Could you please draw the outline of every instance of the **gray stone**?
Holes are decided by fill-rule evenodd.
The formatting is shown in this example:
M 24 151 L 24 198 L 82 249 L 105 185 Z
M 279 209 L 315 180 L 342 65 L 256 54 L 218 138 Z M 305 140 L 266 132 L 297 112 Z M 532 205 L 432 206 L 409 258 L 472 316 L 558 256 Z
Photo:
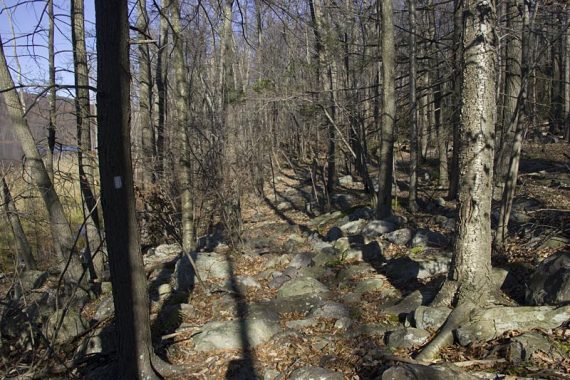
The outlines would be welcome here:
M 307 223 L 310 225 L 321 225 L 326 224 L 335 220 L 343 217 L 343 212 L 341 211 L 334 211 L 334 212 L 321 215 L 315 218 L 314 218 Z
M 344 175 L 346 176 L 339 177 L 338 180 L 339 184 L 342 185 L 349 185 L 353 183 L 353 177 L 350 175 Z
M 225 281 L 224 288 L 226 289 L 233 290 L 234 282 L 237 287 L 237 291 L 244 293 L 249 289 L 261 289 L 261 284 L 251 276 L 235 276 L 233 282 L 231 278 Z
M 345 282 L 345 281 L 360 277 L 365 276 L 372 273 L 376 273 L 375 269 L 368 263 L 358 263 L 360 264 L 351 265 L 346 267 L 342 269 L 338 272 L 337 277 L 340 282 Z
M 486 309 L 476 310 L 472 312 L 468 320 L 473 322 L 464 324 L 455 331 L 456 337 L 460 344 L 464 346 L 474 342 L 485 342 L 496 338 L 509 331 L 529 331 L 533 329 L 542 329 L 546 330 L 556 328 L 565 322 L 570 319 L 570 306 L 557 307 L 540 306 L 538 307 L 499 307 Z
M 548 257 L 541 262 L 535 272 L 531 275 L 525 296 L 527 302 L 532 305 L 559 304 L 570 301 L 570 252 L 558 252 Z
M 348 318 L 350 315 L 350 310 L 344 305 L 340 303 L 332 301 L 327 301 L 320 305 L 319 305 L 311 310 L 309 316 L 313 318 L 329 318 L 333 319 Z
M 344 235 L 343 231 L 338 227 L 336 226 L 334 226 L 328 230 L 326 237 L 326 240 L 330 242 L 330 241 L 334 241 L 338 239 L 343 237 Z
M 348 292 L 350 293 L 346 293 L 342 298 L 343 302 L 347 304 L 357 304 L 361 302 L 362 298 L 362 293 Z
M 324 368 L 312 366 L 304 366 L 306 367 L 299 368 L 292 372 L 290 376 L 290 380 L 344 380 L 343 374 L 338 372 L 332 371 Z
M 314 265 L 313 259 L 313 255 L 309 253 L 300 253 L 296 255 L 295 255 L 291 261 L 289 265 L 290 266 L 296 268 L 301 268 L 310 266 Z
M 430 337 L 430 333 L 424 330 L 415 328 L 404 328 L 398 330 L 392 331 L 387 337 L 387 344 L 390 348 L 394 349 L 399 348 L 409 348 L 422 345 L 427 342 L 428 338 Z
M 201 332 L 192 338 L 195 345 L 195 350 L 200 352 L 222 349 L 246 349 L 249 347 L 243 347 L 244 343 L 242 333 L 244 328 L 250 347 L 255 347 L 270 340 L 280 329 L 277 322 L 260 319 L 247 319 L 245 320 L 219 321 L 209 322 L 201 328 Z
M 195 275 L 194 270 L 189 259 L 187 255 L 183 255 L 176 263 L 174 273 L 174 277 L 175 289 L 179 291 L 189 292 L 193 289 L 195 281 Z
M 112 283 L 108 281 L 105 281 L 101 283 L 101 290 L 102 294 L 111 294 L 112 292 Z
M 508 360 L 515 363 L 530 360 L 534 354 L 540 351 L 545 353 L 550 357 L 554 357 L 561 360 L 561 354 L 556 350 L 554 345 L 544 336 L 538 333 L 530 332 L 531 333 L 526 333 L 511 339 L 506 350 Z
M 228 294 L 224 294 L 218 299 L 212 300 L 212 314 L 216 316 L 225 315 L 237 315 L 237 305 L 236 301 L 234 297 Z
M 351 212 L 348 216 L 349 220 L 368 219 L 372 218 L 374 216 L 375 212 L 372 208 L 368 207 L 360 207 L 362 208 L 358 208 Z
M 415 279 L 425 279 L 448 273 L 451 262 L 451 252 L 429 251 L 413 256 L 413 258 L 407 257 L 401 257 L 389 261 L 386 267 L 386 270 L 389 276 L 403 282 Z
M 368 223 L 362 230 L 363 235 L 369 238 L 374 238 L 382 235 L 388 233 L 393 232 L 395 228 L 395 224 L 384 220 L 375 220 Z
M 288 321 L 285 323 L 286 327 L 291 329 L 298 330 L 310 327 L 312 327 L 316 326 L 319 322 L 317 318 L 311 317 L 312 318 L 305 319 Z
M 330 293 L 311 294 L 307 294 L 299 296 L 284 298 L 278 298 L 271 301 L 266 304 L 267 308 L 280 314 L 291 313 L 299 313 L 305 315 L 307 315 L 311 310 L 320 305 L 329 298 Z
M 566 238 L 562 236 L 551 236 L 546 239 L 538 248 L 539 249 L 553 249 L 555 250 L 562 249 L 567 246 L 570 245 L 570 239 Z
M 451 309 L 444 307 L 434 307 L 420 306 L 413 312 L 413 320 L 416 328 L 423 329 L 423 330 L 432 329 L 436 330 L 440 328 L 444 323 L 451 312 Z
M 263 375 L 263 380 L 277 380 L 279 377 L 280 379 L 281 374 L 280 372 L 274 369 L 266 369 Z
M 360 293 L 362 294 L 379 290 L 383 288 L 385 283 L 383 278 L 379 277 L 375 277 L 375 278 L 366 279 L 361 281 L 356 285 L 355 290 L 356 293 Z
M 271 255 L 267 260 L 263 266 L 263 269 L 271 269 L 276 267 L 283 266 L 287 265 L 290 261 L 291 259 L 289 255 L 288 254 L 284 254 L 282 255 Z
M 231 274 L 230 271 L 229 262 L 225 255 L 214 253 L 204 252 L 202 253 L 198 253 L 196 260 L 195 258 L 196 265 L 201 277 L 203 280 L 210 279 L 225 279 L 229 278 Z
M 48 318 L 45 328 L 45 333 L 48 339 L 52 339 L 57 331 L 55 342 L 61 344 L 69 341 L 85 331 L 88 325 L 81 315 L 74 310 L 68 309 L 64 315 L 64 310 L 58 310 Z M 58 324 L 62 318 L 61 325 Z M 58 325 L 60 329 L 57 329 Z
M 270 279 L 268 283 L 268 286 L 273 289 L 277 289 L 279 288 L 285 283 L 291 279 L 289 276 L 285 275 L 280 272 L 274 272 Z
M 427 247 L 425 246 L 438 247 L 445 247 L 449 244 L 449 240 L 445 236 L 440 233 L 432 231 L 425 229 L 420 229 L 416 231 L 411 244 L 413 247 L 422 246 Z
M 289 281 L 282 285 L 277 294 L 277 298 L 285 298 L 299 296 L 309 294 L 315 294 L 327 292 L 328 290 L 325 285 L 324 285 L 317 280 L 313 278 L 309 277 L 299 277 Z
M 334 242 L 334 249 L 336 252 L 341 254 L 347 251 L 351 248 L 351 245 L 348 237 L 344 237 L 339 239 Z
M 102 321 L 114 315 L 114 304 L 112 295 L 103 298 L 102 299 L 94 315 L 93 319 L 97 321 Z
M 25 292 L 42 287 L 48 277 L 48 273 L 46 272 L 35 270 L 26 270 L 19 275 L 19 281 L 22 287 L 22 290 Z
M 293 252 L 297 250 L 299 246 L 303 245 L 305 243 L 305 239 L 301 236 L 297 234 L 293 234 L 289 235 L 286 242 L 284 246 L 287 251 L 289 252 Z
M 348 317 L 344 317 L 337 320 L 334 325 L 334 328 L 338 330 L 346 330 L 352 326 L 353 321 Z
M 290 202 L 281 202 L 276 206 L 277 210 L 282 211 L 286 211 L 292 209 L 293 206 L 292 205 Z
M 476 380 L 479 378 L 465 372 L 460 369 L 450 364 L 426 366 L 418 364 L 400 364 L 400 365 L 387 369 L 382 375 L 382 380 L 416 380 L 420 379 L 447 380 Z
M 347 223 L 343 224 L 340 228 L 343 233 L 348 235 L 352 235 L 359 234 L 361 231 L 366 222 L 366 221 L 362 219 L 359 219 L 354 221 L 350 221 Z
M 178 255 L 182 253 L 182 249 L 180 245 L 176 243 L 174 244 L 162 244 L 155 248 L 154 253 L 157 256 L 165 257 Z
M 412 230 L 408 228 L 402 228 L 386 234 L 382 237 L 385 239 L 396 245 L 406 245 L 412 240 L 413 234 Z

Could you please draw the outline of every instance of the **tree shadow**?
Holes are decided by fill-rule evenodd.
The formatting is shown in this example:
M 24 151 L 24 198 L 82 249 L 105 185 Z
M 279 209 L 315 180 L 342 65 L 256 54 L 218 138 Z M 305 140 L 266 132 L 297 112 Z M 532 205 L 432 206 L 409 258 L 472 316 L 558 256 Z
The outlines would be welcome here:
M 236 305 L 236 309 L 239 326 L 239 330 L 242 352 L 242 358 L 232 360 L 229 364 L 226 373 L 226 379 L 250 379 L 255 380 L 259 378 L 255 368 L 251 342 L 248 334 L 249 330 L 248 315 L 248 306 L 240 288 L 238 285 L 234 269 L 234 262 L 230 255 L 227 256 L 230 279 L 230 288 L 232 296 Z

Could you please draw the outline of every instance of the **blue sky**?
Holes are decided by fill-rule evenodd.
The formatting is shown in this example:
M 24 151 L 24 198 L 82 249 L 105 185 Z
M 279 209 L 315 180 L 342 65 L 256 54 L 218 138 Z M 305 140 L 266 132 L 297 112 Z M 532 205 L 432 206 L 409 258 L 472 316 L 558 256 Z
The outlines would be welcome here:
M 17 66 L 14 56 L 14 41 L 16 41 L 17 52 L 22 70 L 22 84 L 36 84 L 40 85 L 46 83 L 48 78 L 47 41 L 48 20 L 46 8 L 47 0 L 0 0 L 0 33 L 4 46 L 4 51 L 7 56 L 12 72 L 14 81 L 18 83 Z M 70 20 L 70 0 L 54 0 L 55 7 L 56 27 L 55 36 L 56 66 L 58 70 L 56 75 L 57 81 L 61 84 L 73 84 L 71 41 L 71 34 L 69 26 Z M 93 35 L 95 14 L 94 9 L 94 0 L 85 0 L 87 47 L 92 52 L 94 45 Z M 14 35 L 11 28 L 11 21 L 14 29 Z

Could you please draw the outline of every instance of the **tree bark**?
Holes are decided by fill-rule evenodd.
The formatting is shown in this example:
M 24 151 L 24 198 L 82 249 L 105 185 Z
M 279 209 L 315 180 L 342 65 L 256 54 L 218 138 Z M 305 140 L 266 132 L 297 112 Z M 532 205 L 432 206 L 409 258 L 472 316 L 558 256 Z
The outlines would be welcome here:
M 461 146 L 460 125 L 460 114 L 462 77 L 463 73 L 462 69 L 463 51 L 462 40 L 463 4 L 463 0 L 454 0 L 454 17 L 453 44 L 453 71 L 452 75 L 453 81 L 452 106 L 453 108 L 451 117 L 453 145 L 448 196 L 452 200 L 457 198 L 459 185 L 459 154 Z
M 410 145 L 410 175 L 409 194 L 408 207 L 411 212 L 415 212 L 418 208 L 417 201 L 417 179 L 418 157 L 418 135 L 417 112 L 416 78 L 417 74 L 416 43 L 416 13 L 415 0 L 408 0 L 409 16 L 409 27 L 410 31 L 409 40 L 410 57 L 409 67 L 410 121 L 411 134 Z
M 155 175 L 159 178 L 163 178 L 166 167 L 165 162 L 165 154 L 164 150 L 165 142 L 165 127 L 167 112 L 166 104 L 168 85 L 167 87 L 168 61 L 168 26 L 169 28 L 168 16 L 170 0 L 162 0 L 162 7 L 160 11 L 160 20 L 159 25 L 160 31 L 155 79 L 156 77 L 157 97 L 157 111 L 156 150 Z
M 396 113 L 395 106 L 395 51 L 392 0 L 381 0 L 382 34 L 380 43 L 381 47 L 383 80 L 382 84 L 383 94 L 383 100 L 380 155 L 378 196 L 376 215 L 378 219 L 386 218 L 392 214 L 392 194 L 393 172 L 394 129 Z
M 74 79 L 76 87 L 75 105 L 77 129 L 78 155 L 78 163 L 83 212 L 86 226 L 86 252 L 92 259 L 93 270 L 92 277 L 102 275 L 104 268 L 104 256 L 95 250 L 101 245 L 102 239 L 101 232 L 102 228 L 99 215 L 100 207 L 97 206 L 97 199 L 95 181 L 95 173 L 96 161 L 92 147 L 91 107 L 89 93 L 89 77 L 87 55 L 85 43 L 84 0 L 72 0 L 71 6 L 72 39 L 74 63 Z
M 99 158 L 103 211 L 115 310 L 118 338 L 118 373 L 116 378 L 127 379 L 159 379 L 151 363 L 153 356 L 151 339 L 148 295 L 142 257 L 140 250 L 140 236 L 135 211 L 135 202 L 130 145 L 130 84 L 128 10 L 127 0 L 112 1 L 98 0 L 95 3 L 96 14 L 98 90 L 97 94 L 98 114 Z
M 509 31 L 506 42 L 505 91 L 503 103 L 503 116 L 502 125 L 503 129 L 498 142 L 496 162 L 495 165 L 495 179 L 494 198 L 500 198 L 503 192 L 507 175 L 510 160 L 513 150 L 513 145 L 519 118 L 519 111 L 517 107 L 521 90 L 522 37 L 522 26 L 523 0 L 509 0 L 507 4 L 507 30 Z
M 0 192 L 0 202 L 3 206 L 5 212 L 11 227 L 18 250 L 19 262 L 23 262 L 27 270 L 33 270 L 37 268 L 37 265 L 33 255 L 31 247 L 23 229 L 15 203 L 11 195 L 7 184 L 4 177 L 2 177 L 2 188 Z
M 178 146 L 179 152 L 177 173 L 180 189 L 179 193 L 180 197 L 181 211 L 182 245 L 183 251 L 187 253 L 191 252 L 195 247 L 192 192 L 191 179 L 191 165 L 189 133 L 189 87 L 187 77 L 187 70 L 185 62 L 183 40 L 180 19 L 180 4 L 179 0 L 171 0 L 171 15 L 170 19 L 172 27 L 174 42 L 174 51 L 172 62 L 176 83 L 175 87 L 176 95 L 175 105 L 176 109 Z M 223 99 L 221 103 L 225 103 Z
M 54 34 L 55 28 L 54 5 L 54 0 L 48 0 L 47 6 L 49 23 L 48 32 L 48 45 L 49 87 L 48 101 L 49 103 L 49 121 L 47 131 L 47 137 L 48 147 L 46 157 L 46 169 L 52 183 L 54 182 L 54 154 L 56 138 L 56 90 L 55 83 L 56 79 L 55 54 L 55 47 Z
M 138 46 L 139 74 L 139 117 L 141 130 L 142 162 L 142 188 L 144 189 L 154 182 L 155 178 L 154 174 L 155 146 L 155 140 L 152 110 L 152 85 L 151 64 L 149 50 L 149 45 L 141 42 Z M 137 0 L 137 7 L 138 12 L 137 21 L 137 28 L 143 39 L 148 39 L 149 33 L 149 25 L 146 0 Z
M 496 110 L 495 71 L 496 67 L 495 12 L 494 4 L 486 0 L 464 0 L 463 22 L 464 28 L 463 40 L 464 58 L 460 133 L 462 140 L 459 162 L 460 166 L 457 235 L 451 269 L 446 286 L 456 290 L 452 294 L 455 303 L 470 302 L 476 305 L 480 305 L 488 301 L 492 286 L 491 279 L 491 211 L 495 120 Z M 436 301 L 441 302 L 440 296 Z
M 37 147 L 24 114 L 22 106 L 9 71 L 4 52 L 3 44 L 0 37 L 0 87 L 9 90 L 2 92 L 7 106 L 10 123 L 13 127 L 13 131 L 23 150 L 32 180 L 39 191 L 48 212 L 49 222 L 55 250 L 60 260 L 60 269 L 65 270 L 69 260 L 69 267 L 65 274 L 68 281 L 79 281 L 83 271 L 79 256 L 75 251 L 73 234 L 66 218 L 62 204 L 56 192 Z

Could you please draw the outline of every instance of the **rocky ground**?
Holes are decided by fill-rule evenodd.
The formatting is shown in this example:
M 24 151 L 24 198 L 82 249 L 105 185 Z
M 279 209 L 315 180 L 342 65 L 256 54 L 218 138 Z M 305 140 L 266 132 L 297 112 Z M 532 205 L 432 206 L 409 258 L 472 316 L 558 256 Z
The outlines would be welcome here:
M 444 193 L 431 184 L 429 170 L 422 176 L 424 189 L 422 211 L 411 216 L 396 203 L 396 215 L 386 220 L 376 220 L 362 195 L 362 184 L 351 177 L 341 177 L 341 192 L 334 200 L 337 210 L 319 216 L 308 201 L 312 188 L 305 172 L 284 168 L 276 179 L 275 188 L 268 189 L 265 198 L 253 197 L 245 200 L 242 240 L 232 248 L 219 236 L 202 239 L 202 250 L 194 255 L 197 273 L 176 244 L 164 244 L 150 250 L 144 257 L 149 279 L 153 327 L 160 352 L 170 361 L 187 367 L 184 378 L 213 379 L 423 379 L 570 378 L 570 333 L 567 329 L 570 318 L 570 301 L 570 261 L 568 221 L 570 180 L 562 151 L 551 160 L 536 160 L 533 153 L 545 157 L 538 144 L 522 164 L 521 188 L 513 209 L 513 236 L 505 253 L 495 256 L 493 275 L 506 296 L 499 306 L 480 311 L 473 321 L 455 331 L 456 344 L 443 351 L 432 366 L 418 365 L 412 357 L 432 337 L 451 311 L 427 306 L 444 279 L 450 264 L 454 226 L 454 204 L 443 200 Z M 75 358 L 76 376 L 96 378 L 114 350 L 113 307 L 109 283 L 104 283 L 102 298 L 85 306 L 81 315 L 69 312 L 59 330 L 58 341 Z M 27 295 L 29 300 L 46 296 L 46 274 L 39 272 L 22 282 L 22 289 L 38 288 Z M 4 337 L 19 336 L 18 323 L 8 324 L 5 317 L 1 331 Z M 41 315 L 47 308 L 38 307 L 25 312 Z M 58 314 L 46 314 L 43 319 L 57 320 Z M 44 324 L 47 332 L 54 331 L 49 322 Z M 24 336 L 18 344 L 31 344 Z

